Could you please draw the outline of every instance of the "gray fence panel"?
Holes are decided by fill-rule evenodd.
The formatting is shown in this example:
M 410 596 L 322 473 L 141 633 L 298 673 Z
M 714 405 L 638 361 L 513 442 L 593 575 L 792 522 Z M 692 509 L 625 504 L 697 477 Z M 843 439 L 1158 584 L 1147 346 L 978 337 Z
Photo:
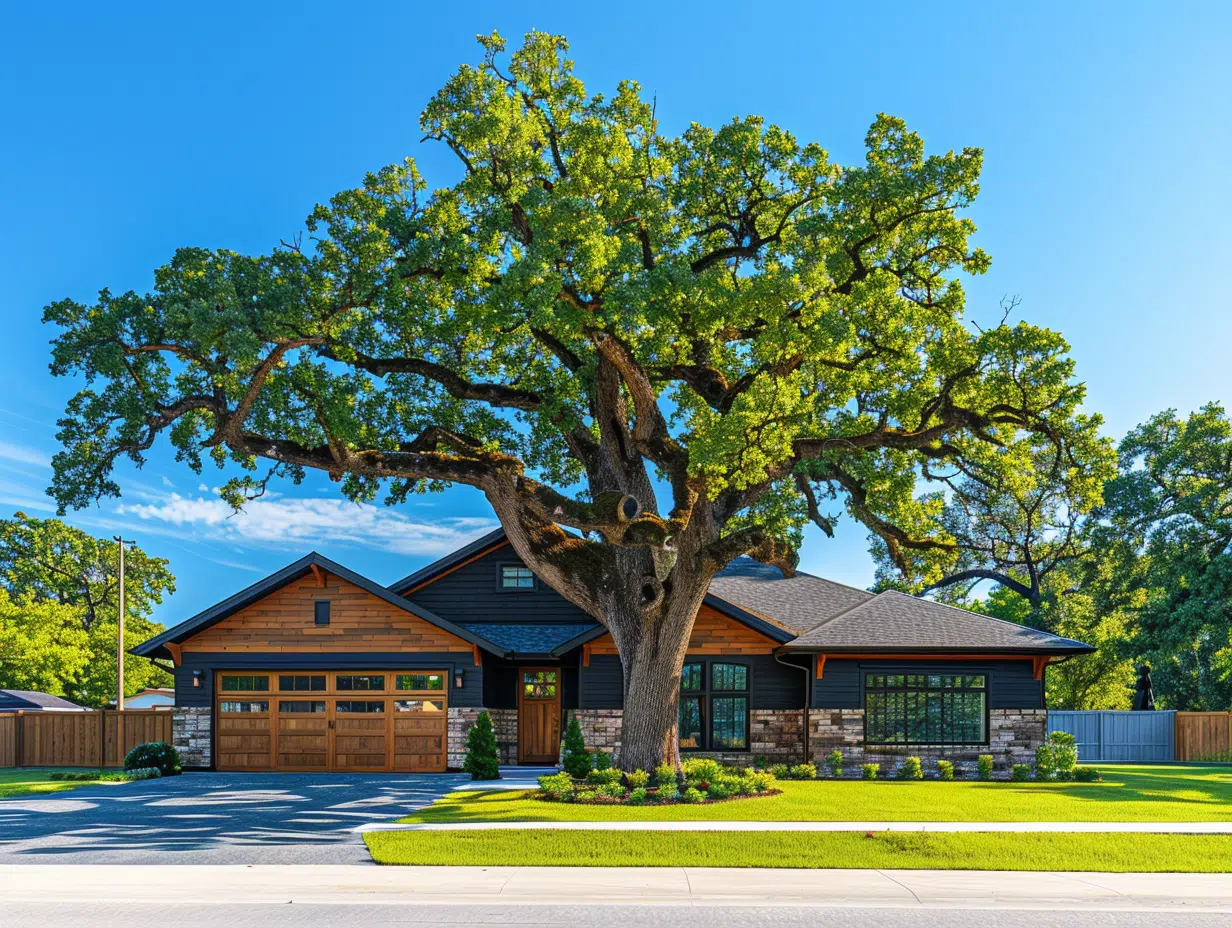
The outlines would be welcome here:
M 1149 712 L 1094 710 L 1090 711 L 1049 711 L 1048 731 L 1065 731 L 1075 736 L 1081 763 L 1107 761 L 1150 762 L 1169 762 L 1175 760 L 1175 712 L 1170 710 Z

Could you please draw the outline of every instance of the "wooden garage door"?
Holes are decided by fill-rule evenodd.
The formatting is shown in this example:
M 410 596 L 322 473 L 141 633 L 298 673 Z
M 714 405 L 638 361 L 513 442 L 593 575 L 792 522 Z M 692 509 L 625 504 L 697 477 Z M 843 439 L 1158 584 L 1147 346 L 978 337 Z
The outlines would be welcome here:
M 447 762 L 447 672 L 417 670 L 392 672 L 320 672 L 218 673 L 217 678 L 217 767 L 221 770 L 341 771 L 364 772 L 444 772 Z

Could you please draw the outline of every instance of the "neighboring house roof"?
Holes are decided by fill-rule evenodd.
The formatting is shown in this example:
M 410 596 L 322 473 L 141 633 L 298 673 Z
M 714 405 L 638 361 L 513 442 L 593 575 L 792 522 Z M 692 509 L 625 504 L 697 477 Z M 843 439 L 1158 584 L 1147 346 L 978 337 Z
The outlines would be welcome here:
M 798 635 L 815 627 L 833 617 L 873 598 L 875 594 L 802 572 L 787 579 L 778 568 L 762 564 L 748 557 L 739 557 L 712 578 L 709 589 L 711 594 L 729 603 L 737 605 Z
M 63 710 L 84 711 L 82 707 L 60 697 L 41 692 L 10 689 L 0 689 L 0 711 L 31 710 Z
M 506 536 L 503 528 L 499 528 L 389 585 L 388 589 L 401 595 L 413 587 L 419 586 L 428 581 L 488 549 L 497 547 L 506 542 Z
M 166 642 L 178 643 L 219 622 L 286 585 L 307 575 L 314 566 L 343 579 L 390 604 L 492 653 L 500 655 L 504 652 L 486 639 L 411 602 L 363 576 L 313 551 L 306 556 L 210 608 L 133 648 L 132 653 L 141 656 L 154 656 Z
M 599 624 L 592 623 L 544 624 L 513 623 L 509 624 L 475 623 L 465 623 L 466 628 L 476 634 L 484 637 L 513 655 L 551 655 L 559 646 L 595 629 L 603 629 Z
M 1082 654 L 1096 650 L 1089 645 L 1025 626 L 888 589 L 825 621 L 788 644 L 786 650 L 834 653 L 849 652 L 936 652 L 957 653 L 995 651 L 1040 654 Z

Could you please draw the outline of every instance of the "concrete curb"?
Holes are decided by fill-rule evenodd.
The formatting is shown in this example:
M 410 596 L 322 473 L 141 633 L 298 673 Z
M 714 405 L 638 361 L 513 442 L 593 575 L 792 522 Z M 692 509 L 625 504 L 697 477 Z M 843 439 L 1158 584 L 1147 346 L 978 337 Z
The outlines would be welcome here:
M 1010 833 L 1111 833 L 1232 835 L 1232 822 L 959 822 L 881 821 L 694 821 L 511 821 L 411 824 L 376 822 L 361 824 L 350 830 L 356 833 L 387 831 L 577 830 L 590 831 L 776 832 L 922 832 L 955 833 L 991 832 Z

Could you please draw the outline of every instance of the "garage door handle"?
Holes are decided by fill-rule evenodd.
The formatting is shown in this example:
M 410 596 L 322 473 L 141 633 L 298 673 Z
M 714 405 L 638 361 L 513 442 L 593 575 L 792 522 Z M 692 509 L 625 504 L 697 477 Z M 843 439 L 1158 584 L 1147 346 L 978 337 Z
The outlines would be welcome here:
M 328 720 L 328 729 L 330 730 L 334 730 L 335 726 L 335 721 L 331 719 L 332 720 Z

